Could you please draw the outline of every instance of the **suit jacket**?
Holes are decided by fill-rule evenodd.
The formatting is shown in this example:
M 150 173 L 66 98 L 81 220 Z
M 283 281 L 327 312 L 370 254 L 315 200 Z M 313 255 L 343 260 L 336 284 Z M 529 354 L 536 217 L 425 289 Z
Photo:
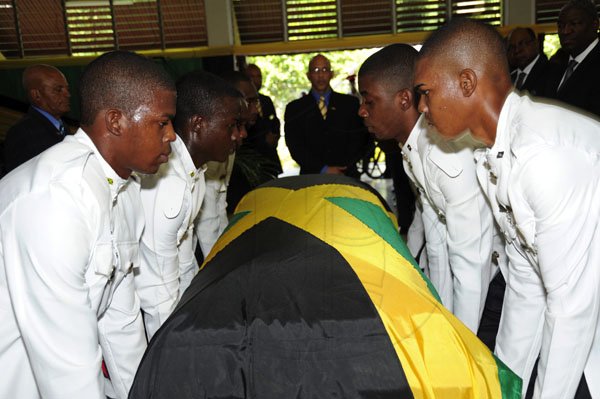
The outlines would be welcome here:
M 30 107 L 27 113 L 13 126 L 7 132 L 4 147 L 4 152 L 5 172 L 7 173 L 32 158 L 54 145 L 62 141 L 64 137 L 48 119 L 32 107 Z
M 291 156 L 301 166 L 300 174 L 319 173 L 325 165 L 332 166 L 347 166 L 346 175 L 358 177 L 356 162 L 364 156 L 367 151 L 370 140 L 369 134 L 358 114 L 359 102 L 357 98 L 352 96 L 338 93 L 332 91 L 328 106 L 327 116 L 324 120 L 313 96 L 309 94 L 288 104 L 285 113 L 285 137 Z
M 528 91 L 530 94 L 535 96 L 543 94 L 544 88 L 546 84 L 547 76 L 549 68 L 547 67 L 549 66 L 547 58 L 544 54 L 540 54 L 540 55 L 527 77 L 524 83 L 520 89 L 522 91 Z
M 277 170 L 280 174 L 282 172 L 281 163 L 277 152 L 277 148 L 266 142 L 265 138 L 267 133 L 272 133 L 278 136 L 280 135 L 280 122 L 278 118 L 272 101 L 269 97 L 259 93 L 259 99 L 261 106 L 263 115 L 258 117 L 255 125 L 248 129 L 248 136 L 245 141 L 247 145 L 269 159 L 274 163 Z
M 600 43 L 598 43 L 578 66 L 568 80 L 558 90 L 558 86 L 566 69 L 567 65 L 563 65 L 552 73 L 549 80 L 548 96 L 571 105 L 600 116 Z
M 496 220 L 506 238 L 509 264 L 503 310 L 495 348 L 497 356 L 522 378 L 525 390 L 536 359 L 540 356 L 534 398 L 573 398 L 584 369 L 592 398 L 600 397 L 600 324 L 598 317 L 600 306 L 600 201 L 600 139 L 600 122 L 557 106 L 542 103 L 511 93 L 503 106 L 498 123 L 496 140 L 492 148 L 476 151 L 478 178 L 491 203 Z

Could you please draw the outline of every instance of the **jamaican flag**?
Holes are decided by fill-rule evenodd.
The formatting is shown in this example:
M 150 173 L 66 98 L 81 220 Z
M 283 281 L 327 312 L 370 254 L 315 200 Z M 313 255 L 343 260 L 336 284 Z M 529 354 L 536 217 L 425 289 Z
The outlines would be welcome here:
M 174 312 L 151 341 L 139 368 L 129 398 L 373 398 L 520 398 L 521 380 L 504 365 L 457 319 L 442 306 L 433 287 L 417 266 L 397 232 L 395 219 L 383 200 L 370 187 L 350 178 L 324 175 L 306 175 L 276 180 L 248 193 L 238 206 L 228 229 L 220 238 Z

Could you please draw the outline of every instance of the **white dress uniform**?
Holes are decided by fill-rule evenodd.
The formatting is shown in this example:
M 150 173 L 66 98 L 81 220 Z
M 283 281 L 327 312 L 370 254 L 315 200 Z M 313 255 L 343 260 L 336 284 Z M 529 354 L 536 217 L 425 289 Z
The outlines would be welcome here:
M 162 165 L 157 174 L 144 176 L 141 182 L 141 196 L 146 220 L 146 224 L 140 245 L 141 265 L 139 272 L 135 277 L 135 285 L 141 300 L 148 341 L 168 317 L 191 282 L 198 269 L 198 265 L 194 255 L 197 240 L 194 230 L 194 223 L 200 211 L 205 193 L 204 167 L 196 168 L 190 155 L 181 138 L 177 136 L 175 141 L 171 144 L 172 152 L 168 162 Z
M 421 115 L 402 149 L 406 173 L 418 189 L 423 206 L 422 217 L 425 233 L 430 278 L 440 295 L 443 304 L 457 316 L 473 333 L 477 331 L 483 309 L 492 272 L 491 264 L 493 233 L 493 217 L 488 203 L 478 184 L 473 157 L 472 149 L 466 146 L 460 148 L 437 137 L 427 129 L 425 118 Z
M 204 257 L 206 258 L 219 237 L 228 225 L 227 206 L 226 198 L 227 196 L 227 190 L 233 167 L 235 153 L 229 155 L 228 161 L 222 162 L 208 162 L 206 174 L 206 192 L 200 216 L 197 221 L 196 227 L 198 232 L 199 243 Z
M 0 398 L 43 399 L 85 398 L 89 399 L 126 398 L 140 360 L 146 347 L 139 301 L 134 289 L 133 270 L 139 266 L 138 247 L 143 225 L 138 183 L 132 178 L 125 180 L 119 177 L 100 155 L 90 138 L 81 130 L 14 170 L 0 181 L 0 365 L 2 372 L 0 383 Z M 111 380 L 104 378 L 100 368 L 104 358 Z
M 525 391 L 538 353 L 540 357 L 534 398 L 573 398 L 584 369 L 593 399 L 600 397 L 600 122 L 556 106 L 534 102 L 512 92 L 505 101 L 499 118 L 495 143 L 491 149 L 477 150 L 477 175 L 492 204 L 494 215 L 505 236 L 510 261 L 503 310 L 496 346 L 497 356 L 522 378 Z

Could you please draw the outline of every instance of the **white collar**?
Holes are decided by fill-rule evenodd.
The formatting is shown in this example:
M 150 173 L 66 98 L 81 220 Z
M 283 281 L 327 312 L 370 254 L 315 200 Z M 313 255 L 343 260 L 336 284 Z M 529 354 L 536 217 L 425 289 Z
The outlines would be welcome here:
M 534 60 L 532 61 L 524 68 L 521 70 L 519 67 L 519 71 L 526 73 L 526 75 L 529 75 L 533 67 L 540 57 L 539 53 L 534 59 Z
M 97 155 L 97 158 L 106 177 L 107 182 L 113 192 L 116 193 L 129 181 L 129 178 L 125 179 L 121 178 L 108 163 L 103 157 L 99 151 L 94 143 L 88 135 L 83 129 L 79 128 L 74 136 L 74 138 L 91 149 L 93 153 Z
M 172 148 L 174 153 L 178 155 L 180 158 L 186 174 L 186 178 L 193 181 L 197 180 L 199 176 L 203 174 L 207 167 L 206 164 L 202 165 L 197 169 L 188 150 L 180 136 L 176 134 L 176 140 L 171 143 Z
M 578 64 L 575 68 L 582 62 L 598 43 L 600 39 L 596 38 L 587 48 L 578 55 L 575 57 L 570 56 L 569 58 L 569 62 L 574 59 Z
M 423 114 L 421 114 L 410 133 L 405 143 L 401 148 L 404 153 L 415 151 L 418 153 L 418 140 L 421 134 L 425 131 L 426 127 L 426 122 L 425 118 Z

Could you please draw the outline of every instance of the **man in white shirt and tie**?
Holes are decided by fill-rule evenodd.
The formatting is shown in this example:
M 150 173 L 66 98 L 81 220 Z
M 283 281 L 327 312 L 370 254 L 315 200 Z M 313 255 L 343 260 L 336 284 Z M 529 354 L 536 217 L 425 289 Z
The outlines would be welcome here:
M 540 52 L 539 45 L 534 31 L 530 28 L 517 27 L 508 34 L 508 51 L 513 52 L 513 56 L 517 67 L 511 74 L 511 78 L 516 88 L 522 91 L 527 91 L 533 95 L 537 95 L 542 91 L 545 84 L 548 62 L 546 56 Z

